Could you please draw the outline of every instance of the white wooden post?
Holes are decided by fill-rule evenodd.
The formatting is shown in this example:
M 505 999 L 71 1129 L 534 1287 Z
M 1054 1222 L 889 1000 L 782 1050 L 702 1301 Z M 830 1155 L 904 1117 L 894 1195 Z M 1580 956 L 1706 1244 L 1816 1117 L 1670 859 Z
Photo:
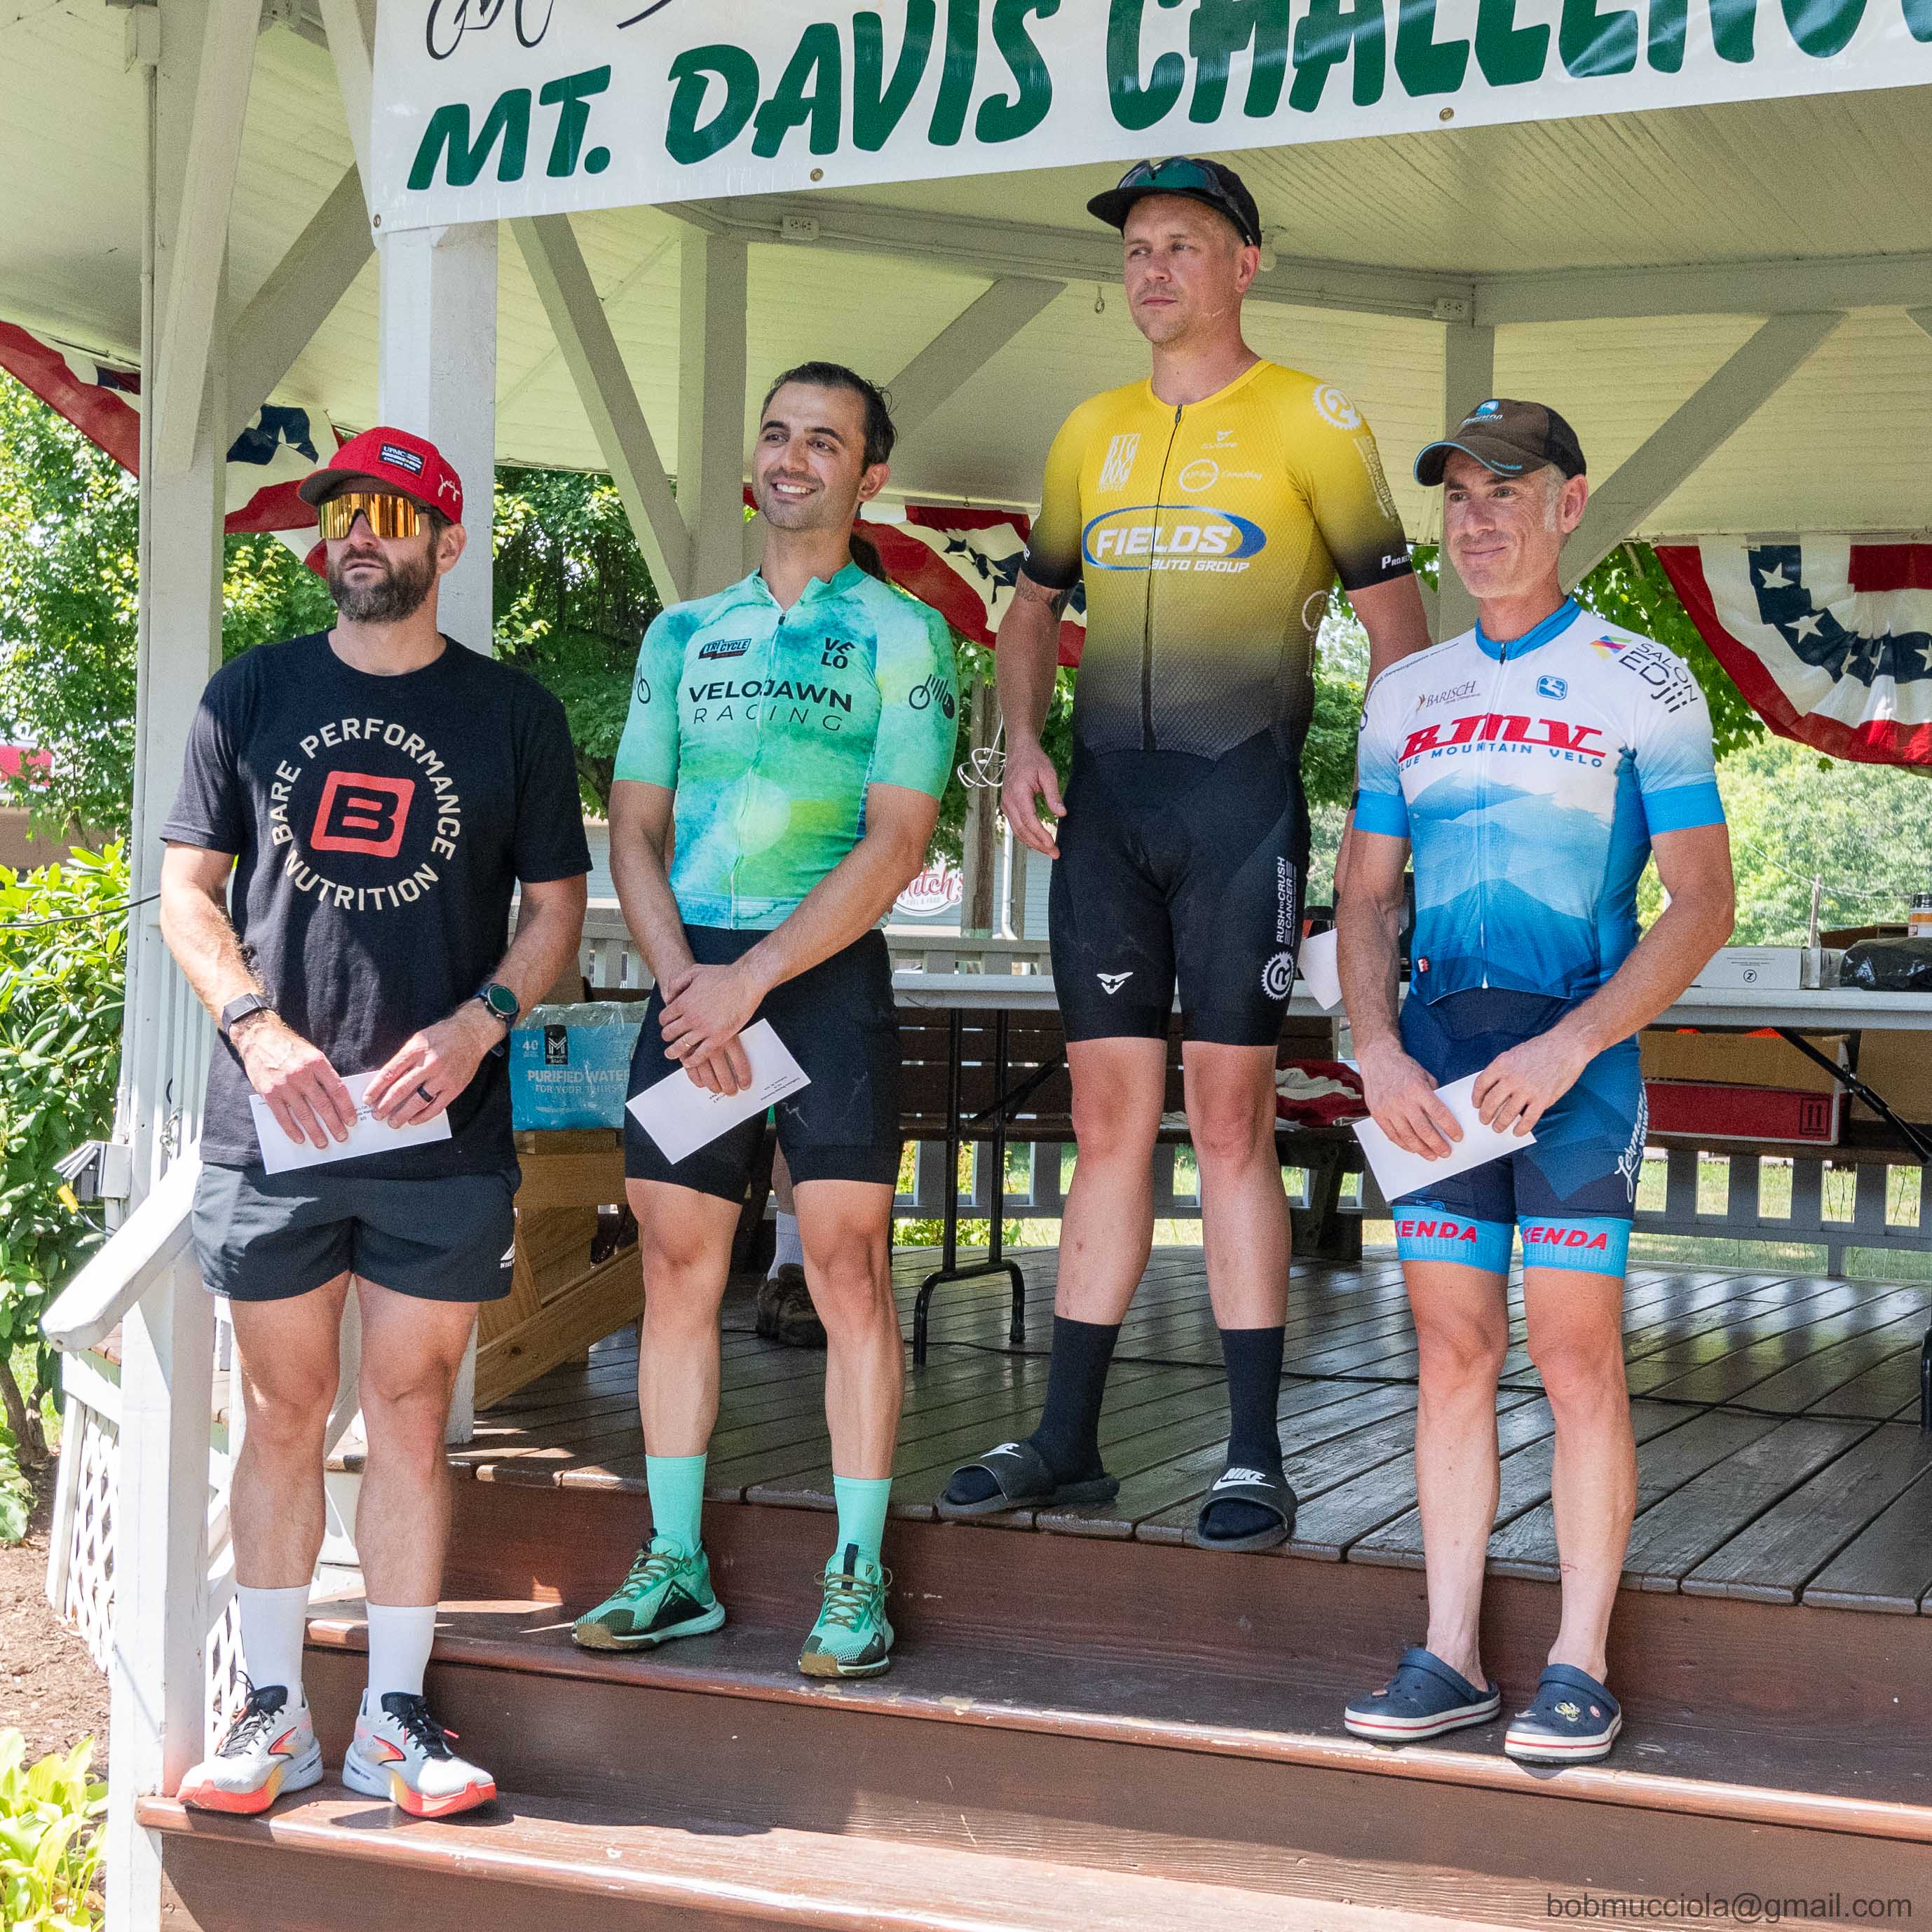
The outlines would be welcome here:
M 497 232 L 493 224 L 472 224 L 382 236 L 380 242 L 379 410 L 383 422 L 431 440 L 457 469 L 464 488 L 467 553 L 441 586 L 440 627 L 455 640 L 485 655 L 492 651 L 491 544 L 496 435 Z
M 442 584 L 440 628 L 458 642 L 485 654 L 493 652 L 492 538 L 495 452 L 498 236 L 494 224 L 475 224 L 386 235 L 380 242 L 379 410 L 385 422 L 425 436 L 455 466 L 464 485 L 466 554 Z M 473 1366 L 476 1342 L 473 1331 L 452 1407 L 448 1438 L 466 1443 L 473 1433 Z
M 141 1796 L 172 1792 L 206 1747 L 207 1525 L 213 1348 L 213 1307 L 186 1250 L 122 1323 L 121 1456 L 115 1526 L 115 1609 L 110 1678 L 112 1766 L 106 1838 L 109 1932 L 153 1932 L 161 1921 L 161 1840 L 136 1822 L 134 1805 Z
M 1494 393 L 1494 328 L 1480 324 L 1453 322 L 1444 325 L 1444 352 L 1443 408 L 1444 436 L 1450 436 L 1468 411 Z M 1476 607 L 1448 560 L 1445 544 L 1439 560 L 1438 587 L 1433 615 L 1433 635 L 1438 641 L 1460 634 L 1475 622 Z
M 678 501 L 692 536 L 686 596 L 710 596 L 743 574 L 744 482 L 748 252 L 746 243 L 695 230 L 685 235 L 681 246 Z
M 194 439 L 184 461 L 171 462 L 156 446 L 154 417 L 142 417 L 135 756 L 130 853 L 130 897 L 142 902 L 157 891 L 163 850 L 158 836 L 178 784 L 188 736 L 204 683 L 220 661 L 223 512 L 225 480 L 225 328 L 217 327 L 200 352 L 202 387 Z M 150 132 L 143 236 L 142 362 L 149 382 L 167 381 L 173 346 L 164 328 L 164 298 L 178 256 L 207 0 L 169 0 L 160 10 L 158 64 L 142 74 Z M 137 1202 L 166 1166 L 170 1151 L 164 1129 L 171 1109 L 196 1104 L 199 1096 L 167 1091 L 178 1054 L 175 1022 L 198 1025 L 172 997 L 176 970 L 161 940 L 156 908 L 146 904 L 131 914 L 117 1137 L 131 1144 L 134 1200 Z

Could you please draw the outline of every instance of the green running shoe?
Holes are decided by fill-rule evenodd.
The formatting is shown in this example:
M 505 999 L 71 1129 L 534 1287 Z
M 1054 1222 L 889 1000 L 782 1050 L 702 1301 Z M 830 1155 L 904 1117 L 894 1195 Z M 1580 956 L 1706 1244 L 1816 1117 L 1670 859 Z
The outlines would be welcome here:
M 654 1646 L 670 1640 L 716 1630 L 725 1622 L 726 1610 L 712 1592 L 707 1558 L 702 1549 L 688 1555 L 678 1544 L 659 1538 L 640 1552 L 615 1594 L 574 1623 L 572 1640 L 580 1647 L 603 1650 L 620 1650 Z
M 874 1563 L 858 1558 L 856 1547 L 848 1546 L 845 1569 L 834 1568 L 837 1557 L 827 1564 L 824 1579 L 824 1603 L 819 1616 L 802 1649 L 797 1664 L 802 1673 L 812 1677 L 852 1678 L 879 1675 L 888 1669 L 894 1633 L 885 1613 L 885 1602 L 892 1574 Z

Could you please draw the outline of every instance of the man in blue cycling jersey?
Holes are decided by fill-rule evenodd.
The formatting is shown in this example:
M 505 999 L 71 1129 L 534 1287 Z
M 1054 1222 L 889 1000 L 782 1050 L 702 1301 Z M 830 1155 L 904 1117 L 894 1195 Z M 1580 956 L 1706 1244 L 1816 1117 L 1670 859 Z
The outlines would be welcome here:
M 1528 1762 L 1569 1763 L 1605 1756 L 1622 1726 L 1621 1708 L 1606 1685 L 1607 1630 L 1634 1510 L 1636 1472 L 1620 1332 L 1625 1258 L 1646 1124 L 1636 1034 L 1678 998 L 1732 928 L 1733 886 L 1706 704 L 1688 667 L 1664 647 L 1583 610 L 1560 589 L 1558 557 L 1588 498 L 1583 455 L 1568 424 L 1542 405 L 1491 399 L 1417 460 L 1418 480 L 1444 489 L 1444 553 L 1478 604 L 1474 629 L 1392 665 L 1371 684 L 1363 713 L 1352 872 L 1339 910 L 1341 977 L 1367 1100 L 1377 1123 L 1410 1152 L 1444 1159 L 1462 1132 L 1435 1090 L 1472 1075 L 1479 1117 L 1526 1138 L 1523 1148 L 1392 1204 L 1420 1352 L 1416 1463 L 1430 1609 L 1426 1645 L 1408 1650 L 1382 1690 L 1347 1707 L 1348 1729 L 1384 1743 L 1412 1742 L 1496 1718 L 1502 1694 L 1483 1670 L 1478 1638 L 1485 1555 L 1500 1490 L 1494 1396 L 1509 1339 L 1504 1285 L 1520 1228 L 1528 1341 L 1555 1420 L 1552 1498 L 1562 1574 L 1562 1623 L 1533 1702 L 1510 1724 L 1504 1750 Z M 1409 994 L 1397 1016 L 1396 959 L 1405 865 L 1412 850 L 1417 896 Z M 1669 904 L 1640 939 L 1634 898 L 1646 860 L 1654 855 Z
M 631 1071 L 633 1096 L 682 1069 L 701 1085 L 728 1096 L 751 1082 L 742 1033 L 766 1020 L 811 1082 L 779 1100 L 777 1134 L 792 1181 L 806 1279 L 828 1342 L 826 1404 L 838 1526 L 819 1616 L 798 1658 L 806 1676 L 857 1678 L 886 1670 L 892 1639 L 880 1557 L 903 1384 L 902 1351 L 890 1270 L 890 1226 L 900 1160 L 899 1050 L 889 956 L 878 923 L 923 864 L 955 752 L 958 706 L 950 631 L 937 612 L 860 568 L 852 552 L 854 514 L 885 484 L 894 430 L 881 392 L 842 364 L 812 362 L 781 375 L 764 400 L 752 457 L 752 490 L 766 528 L 761 568 L 720 593 L 664 610 L 645 636 L 610 796 L 611 868 L 630 931 L 656 977 Z M 638 1382 L 653 1534 L 612 1596 L 575 1623 L 574 1640 L 588 1648 L 637 1650 L 723 1624 L 700 1532 L 707 1450 L 719 1403 L 718 1311 L 762 1114 L 674 1161 L 627 1114 L 625 1166 L 646 1286 Z

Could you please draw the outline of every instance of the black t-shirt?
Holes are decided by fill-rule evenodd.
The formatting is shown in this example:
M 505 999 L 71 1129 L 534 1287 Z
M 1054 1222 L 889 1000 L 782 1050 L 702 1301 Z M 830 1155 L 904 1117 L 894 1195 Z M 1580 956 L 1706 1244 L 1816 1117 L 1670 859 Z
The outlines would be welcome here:
M 450 642 L 430 664 L 398 676 L 376 676 L 352 668 L 319 633 L 250 650 L 209 681 L 190 733 L 182 782 L 163 838 L 236 855 L 230 915 L 256 972 L 281 1016 L 345 1076 L 375 1070 L 416 1031 L 448 1016 L 488 979 L 503 956 L 514 885 L 578 877 L 590 869 L 572 742 L 562 705 L 528 675 Z M 492 1054 L 449 1109 L 452 1138 L 346 1162 L 323 1171 L 345 1175 L 428 1177 L 507 1168 L 514 1161 L 506 1059 Z M 218 1040 L 208 1075 L 201 1154 L 210 1163 L 252 1166 L 260 1162 L 245 1074 L 234 1048 Z

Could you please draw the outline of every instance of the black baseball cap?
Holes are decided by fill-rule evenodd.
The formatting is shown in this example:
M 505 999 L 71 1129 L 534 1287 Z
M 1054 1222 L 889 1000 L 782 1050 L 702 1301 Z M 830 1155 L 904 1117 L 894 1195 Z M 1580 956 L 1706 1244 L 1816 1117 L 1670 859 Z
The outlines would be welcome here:
M 1510 477 L 1553 464 L 1568 478 L 1586 473 L 1586 461 L 1574 430 L 1562 416 L 1547 406 L 1519 400 L 1491 398 L 1483 401 L 1462 420 L 1454 436 L 1425 446 L 1415 460 L 1414 476 L 1424 487 L 1434 488 L 1441 484 L 1448 454 L 1454 450 L 1466 454 L 1497 474 Z
M 1232 222 L 1245 243 L 1259 248 L 1262 239 L 1258 206 L 1244 182 L 1232 169 L 1211 160 L 1192 156 L 1138 162 L 1124 174 L 1114 188 L 1090 199 L 1087 205 L 1089 212 L 1118 230 L 1123 230 L 1131 209 L 1139 200 L 1150 195 L 1175 195 L 1192 199 L 1218 211 Z

